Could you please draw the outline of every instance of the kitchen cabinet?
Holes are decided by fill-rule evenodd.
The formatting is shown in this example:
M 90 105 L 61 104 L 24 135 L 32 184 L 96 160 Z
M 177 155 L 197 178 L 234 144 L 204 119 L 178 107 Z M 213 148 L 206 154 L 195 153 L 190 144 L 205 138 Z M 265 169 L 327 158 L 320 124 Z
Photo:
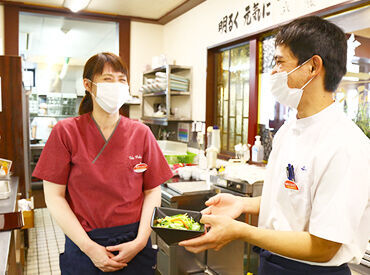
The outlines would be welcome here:
M 19 191 L 25 198 L 28 194 L 29 185 L 28 156 L 28 144 L 29 138 L 28 131 L 28 121 L 26 116 L 27 110 L 27 97 L 22 85 L 22 73 L 21 56 L 0 56 L 0 83 L 1 81 L 0 103 L 0 158 L 5 158 L 13 161 L 12 168 L 13 175 L 19 177 Z
M 143 73 L 143 86 L 139 89 L 142 93 L 142 102 L 141 106 L 142 110 L 141 119 L 144 123 L 149 124 L 162 125 L 167 126 L 169 122 L 191 122 L 191 75 L 192 71 L 191 67 L 172 65 L 166 65 L 147 72 Z
M 17 265 L 16 254 L 20 252 L 16 250 L 16 244 L 15 240 L 16 234 L 15 230 L 9 230 L 0 232 L 0 274 L 6 274 L 13 275 L 17 274 Z M 10 183 L 10 187 L 11 193 L 8 199 L 0 200 L 0 213 L 7 213 L 16 212 L 17 208 L 16 204 L 17 198 L 19 179 L 18 177 L 12 177 L 8 179 Z M 0 180 L 5 180 L 3 179 L 0 178 Z

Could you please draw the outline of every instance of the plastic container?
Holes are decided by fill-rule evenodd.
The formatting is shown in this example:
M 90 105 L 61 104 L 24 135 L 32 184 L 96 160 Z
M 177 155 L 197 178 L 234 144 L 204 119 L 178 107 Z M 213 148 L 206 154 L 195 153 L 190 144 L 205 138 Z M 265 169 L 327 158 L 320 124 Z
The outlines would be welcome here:
M 215 147 L 217 150 L 217 152 L 220 152 L 221 145 L 220 140 L 220 128 L 219 130 L 218 126 L 214 126 L 213 128 L 212 135 L 212 146 L 210 147 Z
M 212 168 L 216 168 L 217 154 L 218 152 L 217 148 L 212 146 L 206 150 L 207 168 L 212 169 Z
M 263 161 L 264 153 L 264 149 L 261 143 L 260 136 L 257 135 L 255 138 L 255 143 L 252 148 L 252 161 L 258 163 L 264 162 Z
M 168 163 L 169 164 L 184 163 L 189 164 L 193 163 L 194 159 L 196 155 L 195 153 L 187 152 L 187 154 L 185 155 L 165 155 L 165 157 Z
M 213 128 L 214 127 L 211 126 L 207 127 L 207 148 L 210 148 L 212 145 L 212 134 Z

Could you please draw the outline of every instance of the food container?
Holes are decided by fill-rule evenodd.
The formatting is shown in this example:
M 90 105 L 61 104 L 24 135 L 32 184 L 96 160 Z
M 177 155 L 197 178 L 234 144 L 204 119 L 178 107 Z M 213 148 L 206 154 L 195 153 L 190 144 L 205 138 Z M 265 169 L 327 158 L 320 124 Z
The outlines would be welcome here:
M 151 222 L 151 227 L 168 245 L 172 244 L 177 243 L 181 241 L 197 237 L 205 233 L 204 225 L 200 223 L 200 220 L 202 215 L 200 212 L 187 210 L 170 208 L 160 207 L 155 207 L 152 217 Z M 193 217 L 194 221 L 199 222 L 201 226 L 200 231 L 187 230 L 167 228 L 155 227 L 155 220 L 159 218 L 163 218 L 166 216 L 171 216 L 179 214 L 185 214 L 186 212 L 189 217 Z
M 165 157 L 168 163 L 169 164 L 184 163 L 189 164 L 193 163 L 194 159 L 196 155 L 197 154 L 188 151 L 186 155 L 165 155 Z
M 9 181 L 5 180 L 0 180 L 0 199 L 5 199 L 9 198 L 11 191 L 11 189 Z

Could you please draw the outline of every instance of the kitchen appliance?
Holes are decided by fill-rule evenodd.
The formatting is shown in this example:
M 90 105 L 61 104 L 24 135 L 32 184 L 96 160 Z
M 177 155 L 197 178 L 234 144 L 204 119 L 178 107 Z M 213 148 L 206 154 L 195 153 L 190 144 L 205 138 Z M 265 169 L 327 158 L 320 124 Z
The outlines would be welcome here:
M 214 189 L 207 186 L 203 180 L 198 182 L 178 182 L 168 183 L 161 186 L 162 190 L 162 196 L 161 207 L 167 207 L 199 211 L 205 207 L 205 203 L 208 199 L 216 194 Z
M 263 181 L 258 181 L 252 184 L 244 180 L 228 178 L 224 176 L 212 176 L 211 174 L 210 179 L 213 184 L 219 193 L 228 193 L 237 196 L 254 197 L 261 196 L 262 192 Z M 244 255 L 246 264 L 245 270 L 254 274 L 258 273 L 257 272 L 258 268 L 259 255 L 252 251 L 252 247 L 249 243 L 245 243 L 244 251 Z M 257 216 L 253 215 L 243 215 L 237 219 L 252 225 L 257 226 L 258 222 Z M 215 260 L 216 264 L 218 262 Z
M 211 182 L 220 189 L 221 192 L 228 193 L 239 196 L 248 196 L 253 197 L 260 196 L 262 193 L 262 187 L 263 183 L 262 181 L 256 182 L 253 184 L 251 184 L 245 181 L 236 179 L 232 179 L 227 177 L 213 176 L 211 174 Z

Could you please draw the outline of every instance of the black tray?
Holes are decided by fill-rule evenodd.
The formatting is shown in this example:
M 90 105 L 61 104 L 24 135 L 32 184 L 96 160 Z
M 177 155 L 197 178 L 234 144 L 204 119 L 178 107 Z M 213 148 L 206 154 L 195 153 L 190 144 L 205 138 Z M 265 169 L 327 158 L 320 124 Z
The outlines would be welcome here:
M 172 244 L 177 243 L 181 241 L 197 237 L 205 233 L 204 226 L 200 221 L 202 215 L 200 212 L 188 210 L 170 208 L 160 207 L 155 207 L 152 217 L 151 222 L 151 228 L 168 244 Z M 159 218 L 163 218 L 166 216 L 171 216 L 179 214 L 184 214 L 187 213 L 189 217 L 192 217 L 195 221 L 200 223 L 201 227 L 200 231 L 186 230 L 177 229 L 163 228 L 154 226 L 154 220 Z

